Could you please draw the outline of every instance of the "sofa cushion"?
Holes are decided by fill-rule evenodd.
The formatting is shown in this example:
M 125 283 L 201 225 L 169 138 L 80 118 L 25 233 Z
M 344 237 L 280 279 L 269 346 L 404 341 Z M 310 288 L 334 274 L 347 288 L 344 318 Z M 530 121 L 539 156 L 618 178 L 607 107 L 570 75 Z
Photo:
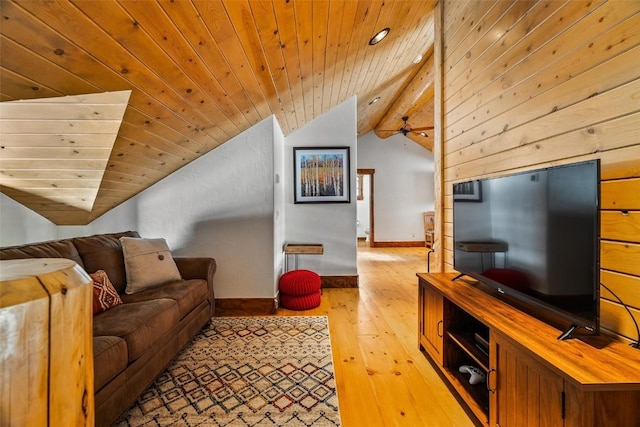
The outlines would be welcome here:
M 208 299 L 208 288 L 206 280 L 196 279 L 184 280 L 166 284 L 162 286 L 148 289 L 129 295 L 125 294 L 121 296 L 122 300 L 127 303 L 144 301 L 162 298 L 166 298 L 174 300 L 178 305 L 181 319 L 183 318 L 197 306 L 204 301 Z
M 121 244 L 120 243 L 120 237 L 139 237 L 138 233 L 134 231 L 127 231 L 118 233 L 96 235 L 76 238 L 72 239 L 74 245 L 75 245 L 84 265 L 85 270 L 89 272 L 100 270 L 104 270 L 109 277 L 115 289 L 120 293 L 124 292 L 126 281 L 125 269 Z
M 100 390 L 103 386 L 126 368 L 128 363 L 128 355 L 126 342 L 122 338 L 113 336 L 100 336 L 93 338 L 94 366 L 94 391 Z
M 0 259 L 4 260 L 36 258 L 64 258 L 73 260 L 82 267 L 84 267 L 82 259 L 72 241 L 73 240 L 57 240 L 55 241 L 43 242 L 17 246 L 7 247 L 0 249 Z
M 126 237 L 121 237 L 121 242 L 123 251 L 127 283 L 125 294 L 132 294 L 139 291 L 171 282 L 181 280 L 181 276 L 166 242 L 164 238 L 150 239 L 146 239 Z
M 126 342 L 128 353 L 128 361 L 130 362 L 138 358 L 154 344 L 159 339 L 172 331 L 179 321 L 179 311 L 177 303 L 170 299 L 158 299 L 141 302 L 128 303 L 117 306 L 112 309 L 99 314 L 94 317 L 94 337 L 101 336 L 115 336 L 123 338 Z
M 119 295 L 111 283 L 105 271 L 99 270 L 90 274 L 91 278 L 93 281 L 93 314 L 95 315 L 100 312 L 107 310 L 123 303 Z

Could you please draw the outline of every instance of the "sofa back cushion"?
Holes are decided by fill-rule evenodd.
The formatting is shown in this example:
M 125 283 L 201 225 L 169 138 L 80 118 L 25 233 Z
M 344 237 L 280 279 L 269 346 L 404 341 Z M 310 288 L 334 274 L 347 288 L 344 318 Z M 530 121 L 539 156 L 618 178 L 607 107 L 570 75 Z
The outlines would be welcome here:
M 24 259 L 35 258 L 64 258 L 73 260 L 82 267 L 84 267 L 83 262 L 78 252 L 71 239 L 61 240 L 42 242 L 10 247 L 5 247 L 0 249 L 0 260 Z
M 179 271 L 170 251 L 165 239 L 161 238 L 151 239 L 147 239 L 124 237 L 120 239 L 123 249 L 127 283 L 125 294 L 131 294 L 164 284 L 169 282 L 178 281 L 182 279 Z
M 120 237 L 139 237 L 138 233 L 134 231 L 128 231 L 119 233 L 101 234 L 84 237 L 79 237 L 72 239 L 83 262 L 85 270 L 90 274 L 100 270 L 104 270 L 118 293 L 124 293 L 126 285 L 126 276 L 123 253 L 120 241 Z

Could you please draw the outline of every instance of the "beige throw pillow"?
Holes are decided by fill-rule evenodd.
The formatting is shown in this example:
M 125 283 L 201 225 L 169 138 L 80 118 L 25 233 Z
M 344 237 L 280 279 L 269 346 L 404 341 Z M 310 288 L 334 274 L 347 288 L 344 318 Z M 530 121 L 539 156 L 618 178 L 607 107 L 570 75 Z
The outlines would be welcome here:
M 147 239 L 128 237 L 121 237 L 120 241 L 122 245 L 126 272 L 127 284 L 125 291 L 126 294 L 132 294 L 153 287 L 181 279 L 180 274 L 166 242 L 164 238 L 152 239 Z

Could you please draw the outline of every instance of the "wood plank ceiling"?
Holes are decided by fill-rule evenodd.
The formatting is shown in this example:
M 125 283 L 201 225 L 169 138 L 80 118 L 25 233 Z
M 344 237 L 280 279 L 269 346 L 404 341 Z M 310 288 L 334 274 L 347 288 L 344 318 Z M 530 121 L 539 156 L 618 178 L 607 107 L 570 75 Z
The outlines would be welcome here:
M 405 114 L 414 128 L 433 125 L 433 0 L 293 0 L 71 1 L 4 1 L 0 2 L 0 100 L 6 103 L 0 111 L 0 191 L 59 225 L 85 225 L 195 159 L 222 144 L 273 113 L 287 135 L 353 96 L 358 96 L 358 134 L 374 131 L 383 138 L 391 134 L 382 129 L 399 129 Z M 43 133 L 31 120 L 43 120 L 34 107 L 33 116 L 17 118 L 27 122 L 18 125 L 10 107 L 15 101 L 62 97 L 129 91 L 131 95 L 107 163 L 102 150 L 77 149 L 78 133 L 69 131 L 71 120 L 84 121 L 82 136 L 89 146 L 100 138 L 98 114 L 53 115 L 50 120 L 61 120 L 67 131 L 54 127 Z M 375 46 L 369 46 L 370 37 L 387 26 L 391 30 L 388 37 Z M 434 139 L 411 133 L 407 136 L 430 150 Z M 105 172 L 96 178 L 95 163 L 104 162 Z M 77 104 L 79 111 L 88 111 L 82 101 Z

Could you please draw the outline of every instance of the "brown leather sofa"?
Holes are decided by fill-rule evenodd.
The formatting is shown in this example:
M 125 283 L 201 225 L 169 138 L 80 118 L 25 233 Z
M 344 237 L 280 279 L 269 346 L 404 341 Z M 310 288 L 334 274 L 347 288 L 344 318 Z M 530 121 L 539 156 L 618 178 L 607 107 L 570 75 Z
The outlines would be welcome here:
M 67 258 L 76 262 L 90 274 L 98 270 L 104 270 L 124 303 L 94 316 L 93 321 L 94 381 L 96 426 L 109 426 L 126 410 L 165 367 L 213 316 L 215 306 L 212 280 L 216 270 L 215 260 L 211 258 L 173 258 L 183 279 L 129 295 L 124 293 L 126 285 L 126 272 L 120 237 L 140 237 L 137 232 L 130 231 L 121 233 L 104 234 L 0 248 L 0 259 L 49 258 Z

